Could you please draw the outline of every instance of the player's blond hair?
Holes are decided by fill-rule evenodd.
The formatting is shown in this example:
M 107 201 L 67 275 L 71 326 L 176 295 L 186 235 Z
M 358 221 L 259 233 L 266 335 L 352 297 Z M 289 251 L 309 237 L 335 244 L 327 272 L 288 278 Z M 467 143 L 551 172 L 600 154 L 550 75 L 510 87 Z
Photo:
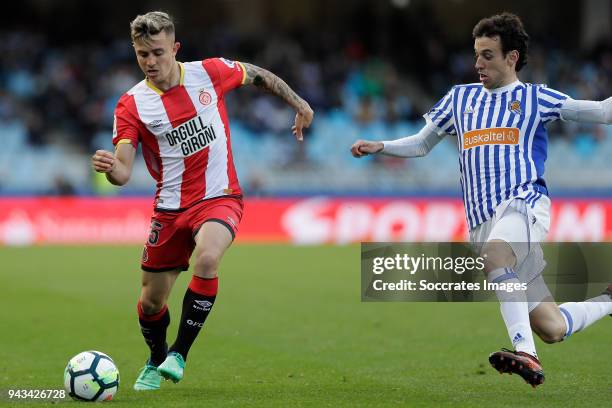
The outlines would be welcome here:
M 174 34 L 175 30 L 173 18 L 167 13 L 160 11 L 153 11 L 142 15 L 138 15 L 130 24 L 131 34 L 131 38 L 134 43 L 137 39 L 146 43 L 150 42 L 152 36 L 164 31 L 168 34 Z

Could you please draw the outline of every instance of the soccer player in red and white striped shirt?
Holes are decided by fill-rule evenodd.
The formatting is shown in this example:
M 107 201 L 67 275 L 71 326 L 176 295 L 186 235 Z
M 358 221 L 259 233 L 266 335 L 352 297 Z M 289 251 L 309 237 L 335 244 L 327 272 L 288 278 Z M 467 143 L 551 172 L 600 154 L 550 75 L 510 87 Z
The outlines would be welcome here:
M 131 35 L 138 63 L 146 78 L 125 93 L 116 106 L 113 139 L 115 153 L 99 150 L 92 157 L 93 169 L 106 175 L 109 181 L 117 186 L 127 184 L 131 174 L 137 146 L 141 143 L 146 164 L 157 185 L 150 235 L 145 245 L 142 260 L 142 292 L 137 307 L 142 334 L 152 353 L 133 387 L 137 390 L 151 390 L 160 388 L 161 377 L 177 382 L 182 378 L 187 354 L 213 306 L 217 292 L 219 264 L 224 253 L 234 239 L 243 211 L 241 191 L 234 167 L 230 139 L 230 130 L 224 99 L 226 92 L 243 85 L 252 84 L 279 97 L 296 110 L 295 122 L 291 130 L 299 142 L 303 139 L 302 130 L 310 126 L 314 111 L 283 80 L 266 70 L 250 64 L 218 58 L 182 63 L 175 59 L 181 44 L 175 40 L 174 22 L 168 14 L 160 11 L 137 16 L 131 23 Z M 195 253 L 194 274 L 185 295 L 178 333 L 175 343 L 168 349 L 166 341 L 166 330 L 170 319 L 166 301 L 180 272 L 188 269 L 191 253 Z

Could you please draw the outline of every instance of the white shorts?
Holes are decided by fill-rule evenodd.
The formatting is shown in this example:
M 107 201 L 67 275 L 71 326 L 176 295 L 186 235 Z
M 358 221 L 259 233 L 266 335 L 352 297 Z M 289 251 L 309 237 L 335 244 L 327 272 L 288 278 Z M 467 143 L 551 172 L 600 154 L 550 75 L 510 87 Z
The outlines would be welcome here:
M 523 198 L 515 198 L 501 203 L 496 209 L 492 218 L 476 227 L 470 231 L 470 240 L 476 251 L 480 253 L 485 243 L 492 240 L 499 240 L 507 242 L 512 248 L 517 260 L 514 270 L 518 275 L 520 281 L 528 284 L 527 296 L 529 304 L 529 311 L 533 310 L 543 299 L 551 295 L 541 276 L 546 264 L 540 244 L 545 237 L 550 225 L 550 199 L 543 194 L 538 200 L 529 205 Z

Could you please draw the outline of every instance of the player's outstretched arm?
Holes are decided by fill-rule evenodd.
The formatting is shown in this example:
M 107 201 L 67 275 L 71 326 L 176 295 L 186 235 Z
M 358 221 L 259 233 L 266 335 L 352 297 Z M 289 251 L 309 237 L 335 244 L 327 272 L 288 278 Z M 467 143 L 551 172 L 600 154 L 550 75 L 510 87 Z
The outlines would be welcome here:
M 561 117 L 565 120 L 575 121 L 585 123 L 612 124 L 612 96 L 603 101 L 575 100 L 571 99 L 567 99 L 561 107 Z
M 283 99 L 288 104 L 295 109 L 296 113 L 295 120 L 292 130 L 298 141 L 303 141 L 303 128 L 308 128 L 312 122 L 314 113 L 307 102 L 299 96 L 280 78 L 269 71 L 249 63 L 242 63 L 246 71 L 246 75 L 245 84 L 252 84 Z
M 420 157 L 427 155 L 432 148 L 436 145 L 446 136 L 445 133 L 441 133 L 433 123 L 429 123 L 420 130 L 417 134 L 403 138 L 391 141 L 373 142 L 375 141 L 358 140 L 352 145 L 351 150 L 352 155 L 358 158 L 372 154 L 379 153 L 392 156 L 405 158 Z
M 129 143 L 122 143 L 117 145 L 115 153 L 104 150 L 97 150 L 92 157 L 92 166 L 94 170 L 100 173 L 105 173 L 107 178 L 112 184 L 120 186 L 126 184 L 130 178 L 135 157 L 136 149 Z
M 377 141 L 371 141 L 358 139 L 351 147 L 351 152 L 354 157 L 359 158 L 372 154 L 380 153 L 384 148 L 383 142 Z

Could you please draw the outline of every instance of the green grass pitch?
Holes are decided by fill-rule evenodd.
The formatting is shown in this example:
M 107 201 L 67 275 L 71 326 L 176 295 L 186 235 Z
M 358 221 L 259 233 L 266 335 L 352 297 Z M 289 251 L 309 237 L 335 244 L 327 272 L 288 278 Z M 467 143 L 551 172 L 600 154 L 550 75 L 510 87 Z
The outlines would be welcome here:
M 498 375 L 487 363 L 488 354 L 509 343 L 496 303 L 360 303 L 360 270 L 359 247 L 262 245 L 236 245 L 226 254 L 220 274 L 220 293 L 213 312 L 190 354 L 184 380 L 178 384 L 165 382 L 158 392 L 138 393 L 132 390 L 134 379 L 148 355 L 137 325 L 136 306 L 140 282 L 138 247 L 62 247 L 0 248 L 0 392 L 0 406 L 45 406 L 39 401 L 9 401 L 6 390 L 62 388 L 62 372 L 69 358 L 81 351 L 95 348 L 112 356 L 121 372 L 121 386 L 111 406 L 135 407 L 254 406 L 270 407 L 319 406 L 501 407 L 510 406 L 559 407 L 608 406 L 612 397 L 612 318 L 606 318 L 561 344 L 547 345 L 538 340 L 538 348 L 547 376 L 545 384 L 534 391 L 517 376 Z M 183 295 L 190 273 L 182 274 L 169 301 L 173 321 L 169 329 L 169 342 L 174 340 Z M 78 404 L 70 400 L 56 405 Z

